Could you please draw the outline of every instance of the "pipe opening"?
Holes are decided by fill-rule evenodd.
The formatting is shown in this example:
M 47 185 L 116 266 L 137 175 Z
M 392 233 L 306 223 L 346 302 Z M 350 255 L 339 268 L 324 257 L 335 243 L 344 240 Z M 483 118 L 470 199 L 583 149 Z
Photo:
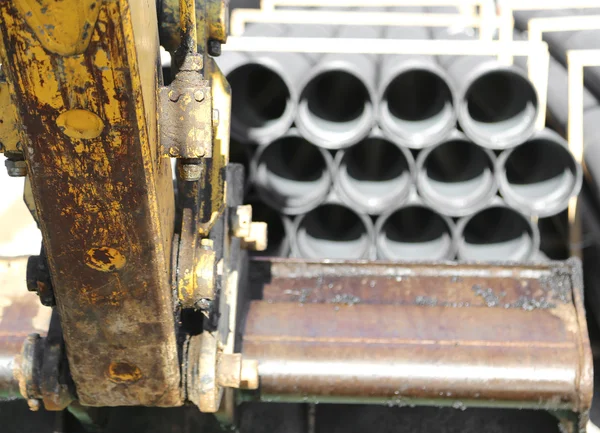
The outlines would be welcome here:
M 527 142 L 512 150 L 504 163 L 504 172 L 500 174 L 505 177 L 505 184 L 503 190 L 508 199 L 513 198 L 517 202 L 526 204 L 529 209 L 538 210 L 545 215 L 546 211 L 560 210 L 566 206 L 571 195 L 575 193 L 578 186 L 578 167 L 568 148 L 555 141 L 543 138 L 539 138 Z
M 399 209 L 386 218 L 377 234 L 378 251 L 380 258 L 391 260 L 432 260 L 453 259 L 454 253 L 452 234 L 452 230 L 447 219 L 429 208 L 421 205 L 411 205 Z
M 368 138 L 346 150 L 339 166 L 338 179 L 340 186 L 351 201 L 359 203 L 361 207 L 376 211 L 380 211 L 383 206 L 395 198 L 400 199 L 407 195 L 412 181 L 411 166 L 406 156 L 399 147 L 387 140 L 379 138 Z
M 525 216 L 511 208 L 500 206 L 492 206 L 481 211 L 470 218 L 463 227 L 459 250 L 459 255 L 461 259 L 469 260 L 484 261 L 512 260 L 517 261 L 529 259 L 536 251 L 538 247 L 539 236 L 536 234 L 534 226 L 527 220 Z
M 405 136 L 412 141 L 424 141 L 418 137 L 438 134 L 452 127 L 455 121 L 452 93 L 446 81 L 435 72 L 424 69 L 413 69 L 399 74 L 392 80 L 385 90 L 381 104 L 381 110 L 382 120 L 399 135 Z
M 365 131 L 370 127 L 373 111 L 371 97 L 365 84 L 352 73 L 341 70 L 333 70 L 316 75 L 305 87 L 301 95 L 299 105 L 299 123 L 314 136 L 333 144 L 346 140 L 350 140 L 356 135 Z
M 288 257 L 290 250 L 290 244 L 288 234 L 282 216 L 276 211 L 264 203 L 258 200 L 252 200 L 248 203 L 252 205 L 252 215 L 253 221 L 258 221 L 267 223 L 267 249 L 264 251 L 253 251 L 251 255 L 278 257 Z
M 371 234 L 366 221 L 351 209 L 337 204 L 325 204 L 307 213 L 300 221 L 297 230 L 297 245 L 298 251 L 302 257 L 317 259 L 356 259 L 368 257 L 371 245 Z
M 532 84 L 528 79 L 513 71 L 507 70 L 492 70 L 478 77 L 469 87 L 465 96 L 468 116 L 467 125 L 463 125 L 467 133 L 471 133 L 478 138 L 485 141 L 489 141 L 494 145 L 507 146 L 515 143 L 512 142 L 533 129 L 537 113 L 537 96 Z
M 232 124 L 235 124 L 242 134 L 252 137 L 253 130 L 267 128 L 285 117 L 293 115 L 293 104 L 290 90 L 281 76 L 272 69 L 263 65 L 250 63 L 242 66 L 229 73 L 227 77 L 232 89 Z
M 475 206 L 482 206 L 496 194 L 496 184 L 494 174 L 494 164 L 489 153 L 479 146 L 465 139 L 453 139 L 429 150 L 422 163 L 422 167 L 419 171 L 419 189 L 423 197 L 429 202 L 452 215 L 468 213 Z
M 328 193 L 332 182 L 331 176 L 324 152 L 301 137 L 293 136 L 286 136 L 275 141 L 264 149 L 257 162 L 257 175 L 255 181 L 262 191 L 263 198 L 277 208 L 292 209 L 307 206 L 312 207 L 317 205 Z

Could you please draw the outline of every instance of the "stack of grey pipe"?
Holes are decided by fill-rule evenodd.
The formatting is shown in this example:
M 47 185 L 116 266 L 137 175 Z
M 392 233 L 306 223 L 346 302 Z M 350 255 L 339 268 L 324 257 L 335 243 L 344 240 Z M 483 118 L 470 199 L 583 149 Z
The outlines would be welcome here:
M 537 220 L 561 213 L 581 187 L 582 172 L 561 136 L 550 130 L 535 131 L 538 108 L 536 91 L 521 68 L 502 66 L 488 57 L 376 56 L 368 54 L 224 53 L 219 62 L 232 87 L 232 161 L 245 162 L 249 172 L 248 201 L 253 205 L 254 219 L 266 221 L 269 227 L 269 249 L 263 254 L 324 259 L 441 260 L 530 260 L 539 258 L 540 236 Z M 378 28 L 262 25 L 249 27 L 248 36 L 298 36 L 412 39 L 470 37 L 464 34 L 437 33 L 421 28 Z

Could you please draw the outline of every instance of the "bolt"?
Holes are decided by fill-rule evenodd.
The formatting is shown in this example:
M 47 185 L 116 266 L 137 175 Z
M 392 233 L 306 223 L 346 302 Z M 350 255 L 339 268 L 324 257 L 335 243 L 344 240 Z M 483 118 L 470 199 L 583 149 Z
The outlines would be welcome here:
M 24 160 L 17 160 L 7 159 L 5 162 L 5 167 L 6 165 L 7 172 L 10 177 L 22 177 L 27 175 L 27 169 L 26 164 Z
M 174 146 L 170 148 L 169 151 L 170 156 L 175 157 L 179 156 L 179 149 L 176 147 Z
M 168 95 L 171 102 L 177 102 L 180 96 L 179 93 L 175 92 L 176 91 L 171 90 Z
M 194 97 L 197 102 L 201 102 L 203 101 L 205 96 L 203 91 L 202 90 L 198 90 L 194 92 Z
M 214 245 L 214 241 L 212 239 L 204 238 L 202 238 L 200 244 L 203 249 L 209 250 L 213 249 Z
M 37 411 L 39 410 L 41 406 L 40 401 L 39 399 L 28 399 L 27 402 L 28 405 L 30 410 L 33 411 Z
M 182 179 L 186 181 L 196 181 L 200 180 L 202 173 L 202 169 L 201 165 L 197 163 L 195 164 L 186 163 L 181 165 L 180 168 L 179 173 Z
M 221 55 L 221 42 L 220 42 L 216 40 L 212 39 L 208 41 L 208 54 L 214 57 L 217 57 Z
M 201 310 L 206 311 L 210 310 L 211 306 L 212 306 L 212 302 L 210 299 L 202 298 L 196 302 L 196 308 Z

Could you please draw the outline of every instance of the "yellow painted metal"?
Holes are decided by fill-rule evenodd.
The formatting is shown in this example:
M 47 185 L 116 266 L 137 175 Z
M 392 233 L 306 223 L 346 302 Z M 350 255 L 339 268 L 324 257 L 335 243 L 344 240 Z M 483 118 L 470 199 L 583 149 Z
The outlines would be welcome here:
M 99 14 L 101 2 L 100 0 L 14 0 L 14 5 L 42 45 L 48 51 L 65 56 L 70 56 L 83 53 L 88 45 L 92 36 L 92 32 Z
M 198 51 L 202 53 L 206 52 L 205 42 L 210 39 L 225 43 L 227 39 L 229 22 L 228 21 L 229 13 L 228 2 L 221 0 L 195 0 L 196 14 L 196 39 L 198 43 Z M 185 1 L 189 2 L 193 0 L 162 0 L 162 8 L 159 12 L 160 18 L 160 27 L 161 43 L 167 50 L 172 52 L 179 47 L 181 41 L 180 22 L 180 1 Z
M 0 82 L 0 151 L 9 153 L 12 152 L 19 152 L 18 145 L 20 140 L 19 135 L 19 131 L 17 125 L 17 117 L 16 110 L 11 100 L 8 83 L 4 82 Z
M 18 121 L 25 126 L 23 145 L 30 173 L 31 188 L 47 252 L 72 375 L 81 404 L 96 406 L 134 405 L 173 406 L 182 404 L 170 275 L 170 253 L 174 221 L 174 205 L 170 162 L 158 153 L 156 116 L 158 45 L 155 5 L 153 0 L 118 0 L 93 2 L 86 0 L 13 0 L 0 2 L 0 55 L 5 59 L 6 73 L 13 99 L 18 105 Z

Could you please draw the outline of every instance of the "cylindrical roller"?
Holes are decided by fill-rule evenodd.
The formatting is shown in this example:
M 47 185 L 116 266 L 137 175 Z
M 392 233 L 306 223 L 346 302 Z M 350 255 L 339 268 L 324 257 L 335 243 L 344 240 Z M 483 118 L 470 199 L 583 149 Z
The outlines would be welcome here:
M 454 106 L 454 90 L 447 74 L 437 63 L 434 56 L 419 56 L 396 55 L 392 56 L 383 56 L 380 74 L 378 93 L 378 120 L 382 129 L 405 145 L 416 149 L 425 147 L 440 141 L 456 126 L 456 116 Z M 385 30 L 386 38 L 409 40 L 417 40 L 430 39 L 430 32 L 425 28 L 393 27 Z
M 375 226 L 377 255 L 378 259 L 393 260 L 449 260 L 455 257 L 456 250 L 453 238 L 454 224 L 451 219 L 438 213 L 426 204 L 413 197 L 407 204 L 399 206 L 385 214 L 379 217 Z
M 458 251 L 458 258 L 462 260 L 475 261 L 524 261 L 533 257 L 539 249 L 540 237 L 538 228 L 528 217 L 498 200 L 497 202 L 486 207 L 473 215 L 463 218 L 458 222 L 456 236 Z
M 356 143 L 367 136 L 375 120 L 376 93 L 375 86 L 377 65 L 375 56 L 366 54 L 329 54 L 324 56 L 303 81 L 304 83 L 298 104 L 298 110 L 296 118 L 296 125 L 301 134 L 312 142 L 320 146 L 331 149 L 343 148 Z M 377 38 L 379 31 L 373 28 L 349 26 L 340 32 L 340 37 Z
M 546 129 L 540 132 L 522 145 L 504 152 L 498 157 L 496 171 L 499 188 L 506 202 L 525 213 L 542 217 L 553 215 L 567 208 L 570 198 L 578 194 L 582 183 L 582 169 L 569 151 L 567 142 L 551 130 Z
M 252 205 L 252 217 L 253 221 L 258 221 L 267 223 L 267 249 L 264 251 L 257 251 L 251 253 L 254 255 L 276 257 L 288 257 L 291 249 L 291 243 L 292 223 L 289 217 L 282 215 L 275 210 L 256 198 L 253 197 L 248 200 L 248 204 Z
M 417 184 L 419 192 L 425 202 L 437 211 L 446 215 L 456 217 L 468 215 L 482 208 L 492 200 L 497 191 L 497 187 L 494 172 L 495 156 L 493 152 L 474 143 L 461 133 L 455 131 L 448 140 L 422 151 L 417 158 Z
M 294 255 L 305 258 L 316 259 L 364 259 L 371 258 L 373 249 L 373 223 L 369 217 L 341 204 L 333 202 L 328 202 L 299 217 L 295 224 L 295 237 L 293 245 Z
M 300 136 L 294 130 L 289 133 L 257 151 L 253 163 L 253 180 L 258 194 L 263 201 L 272 207 L 284 213 L 294 215 L 307 212 L 314 208 L 324 201 L 330 191 L 332 184 L 333 159 L 330 153 L 315 146 Z
M 298 53 L 259 53 L 245 54 L 234 52 L 225 52 L 219 59 L 219 65 L 226 76 L 232 89 L 231 134 L 236 139 L 264 144 L 284 134 L 293 123 L 298 95 L 297 84 L 310 67 L 310 59 Z M 286 32 L 285 26 L 269 24 L 254 24 L 245 32 L 245 36 L 284 36 Z
M 351 207 L 365 213 L 374 214 L 380 213 L 391 207 L 396 206 L 407 199 L 413 183 L 414 163 L 413 157 L 410 151 L 394 143 L 379 132 L 373 132 L 370 136 L 351 147 L 337 153 L 335 160 L 335 180 L 336 190 L 341 199 Z

